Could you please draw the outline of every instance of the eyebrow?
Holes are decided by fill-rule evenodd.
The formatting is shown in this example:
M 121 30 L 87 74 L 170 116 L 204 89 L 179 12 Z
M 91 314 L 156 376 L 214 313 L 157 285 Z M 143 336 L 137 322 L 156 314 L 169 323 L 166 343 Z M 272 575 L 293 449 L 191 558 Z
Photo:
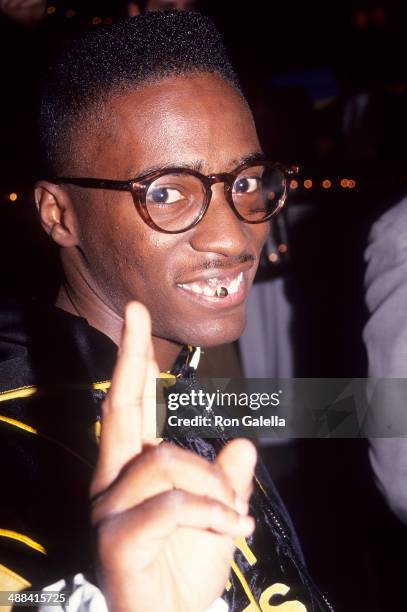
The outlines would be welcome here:
M 198 160 L 191 162 L 184 162 L 170 163 L 150 166 L 133 172 L 132 177 L 139 176 L 141 177 L 158 171 L 169 169 L 176 168 L 198 171 L 196 172 L 202 172 L 206 162 L 205 160 Z M 264 153 L 257 151 L 236 159 L 232 160 L 230 165 L 235 168 L 245 164 L 257 163 L 261 163 L 265 161 Z
M 256 151 L 256 152 L 251 153 L 239 159 L 236 159 L 232 161 L 232 166 L 237 167 L 241 165 L 254 163 L 261 163 L 265 161 L 266 159 L 264 153 L 260 151 Z

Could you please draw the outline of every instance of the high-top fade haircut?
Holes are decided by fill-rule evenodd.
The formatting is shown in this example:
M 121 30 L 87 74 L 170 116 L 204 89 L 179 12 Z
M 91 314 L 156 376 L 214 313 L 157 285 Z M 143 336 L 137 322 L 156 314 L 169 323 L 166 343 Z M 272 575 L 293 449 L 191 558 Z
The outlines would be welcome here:
M 218 74 L 240 92 L 240 85 L 228 58 L 218 30 L 208 18 L 197 12 L 171 11 L 150 12 L 89 32 L 68 45 L 49 69 L 41 103 L 40 122 L 40 136 L 45 155 L 46 171 L 50 177 L 75 170 L 75 161 L 79 157 L 75 146 L 78 136 L 85 130 L 103 124 L 103 110 L 109 97 L 155 82 L 169 76 L 201 72 Z

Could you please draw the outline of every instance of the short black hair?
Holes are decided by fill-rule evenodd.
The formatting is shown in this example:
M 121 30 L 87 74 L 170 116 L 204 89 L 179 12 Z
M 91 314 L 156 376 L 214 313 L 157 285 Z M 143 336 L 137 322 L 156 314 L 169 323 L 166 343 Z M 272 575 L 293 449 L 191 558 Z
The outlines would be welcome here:
M 193 72 L 217 73 L 240 92 L 238 80 L 227 56 L 220 34 L 210 19 L 195 11 L 171 11 L 151 12 L 91 31 L 69 44 L 49 69 L 41 102 L 40 121 L 40 139 L 44 150 L 47 173 L 51 175 L 61 173 L 75 156 L 75 135 L 85 123 L 92 119 L 92 112 L 99 112 L 110 94 L 124 92 L 172 75 L 183 75 Z

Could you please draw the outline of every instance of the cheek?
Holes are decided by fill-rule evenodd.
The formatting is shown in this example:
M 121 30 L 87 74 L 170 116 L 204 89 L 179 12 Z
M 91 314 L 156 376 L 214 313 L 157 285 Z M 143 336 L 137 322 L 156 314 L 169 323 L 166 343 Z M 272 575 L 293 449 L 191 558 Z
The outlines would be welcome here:
M 104 293 L 117 295 L 126 278 L 134 278 L 134 274 L 129 272 L 129 268 L 142 270 L 143 250 L 134 248 L 137 242 L 134 238 L 137 234 L 130 215 L 112 215 L 112 211 L 116 210 L 122 206 L 120 202 L 106 200 L 102 202 L 96 201 L 93 206 L 88 206 L 86 212 L 80 214 L 81 232 L 80 246 L 90 275 L 97 283 Z
M 150 310 L 154 310 L 158 298 L 167 286 L 172 267 L 172 253 L 180 250 L 178 244 L 173 245 L 174 239 L 161 234 L 150 228 L 139 218 L 133 207 L 123 207 L 123 214 L 114 218 L 100 217 L 100 222 L 91 226 L 86 223 L 82 235 L 83 249 L 90 272 L 100 287 L 119 310 L 131 299 L 139 299 L 148 306 Z
M 271 221 L 264 223 L 250 226 L 252 233 L 252 239 L 255 246 L 256 252 L 259 255 L 270 233 L 271 227 Z
M 146 302 L 147 294 L 154 286 L 163 270 L 165 259 L 165 254 L 155 240 L 148 240 L 139 232 L 134 232 L 128 224 L 127 229 L 121 227 L 111 228 L 106 240 L 101 243 L 105 245 L 102 256 L 103 266 L 109 276 L 106 281 L 115 287 L 116 292 L 122 293 L 125 300 L 134 299 L 140 299 Z M 107 249 L 105 244 L 109 245 Z

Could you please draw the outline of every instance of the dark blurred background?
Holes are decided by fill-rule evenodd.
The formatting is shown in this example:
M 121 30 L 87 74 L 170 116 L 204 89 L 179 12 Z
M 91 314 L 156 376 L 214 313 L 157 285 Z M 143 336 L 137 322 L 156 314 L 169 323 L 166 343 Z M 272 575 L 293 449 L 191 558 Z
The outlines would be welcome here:
M 291 336 L 294 375 L 304 377 L 365 377 L 367 368 L 361 332 L 367 317 L 363 291 L 363 253 L 372 221 L 407 194 L 406 153 L 406 2 L 361 0 L 299 3 L 264 1 L 243 2 L 206 0 L 195 6 L 213 18 L 222 32 L 256 118 L 262 146 L 272 159 L 301 166 L 299 175 L 292 180 L 287 211 L 265 253 L 257 281 L 265 283 L 283 277 L 285 298 L 292 310 Z M 313 575 L 340 611 L 405 611 L 404 580 L 406 530 L 390 515 L 374 486 L 365 441 L 319 440 L 263 449 L 264 457 L 293 515 Z M 13 22 L 4 15 L 0 16 L 1 90 L 0 255 L 2 295 L 27 299 L 37 295 L 54 299 L 60 271 L 55 253 L 38 224 L 33 206 L 32 183 L 42 172 L 35 134 L 39 86 L 48 60 L 68 40 L 82 30 L 108 24 L 138 8 L 134 2 L 61 0 L 47 3 L 44 19 L 29 27 Z

